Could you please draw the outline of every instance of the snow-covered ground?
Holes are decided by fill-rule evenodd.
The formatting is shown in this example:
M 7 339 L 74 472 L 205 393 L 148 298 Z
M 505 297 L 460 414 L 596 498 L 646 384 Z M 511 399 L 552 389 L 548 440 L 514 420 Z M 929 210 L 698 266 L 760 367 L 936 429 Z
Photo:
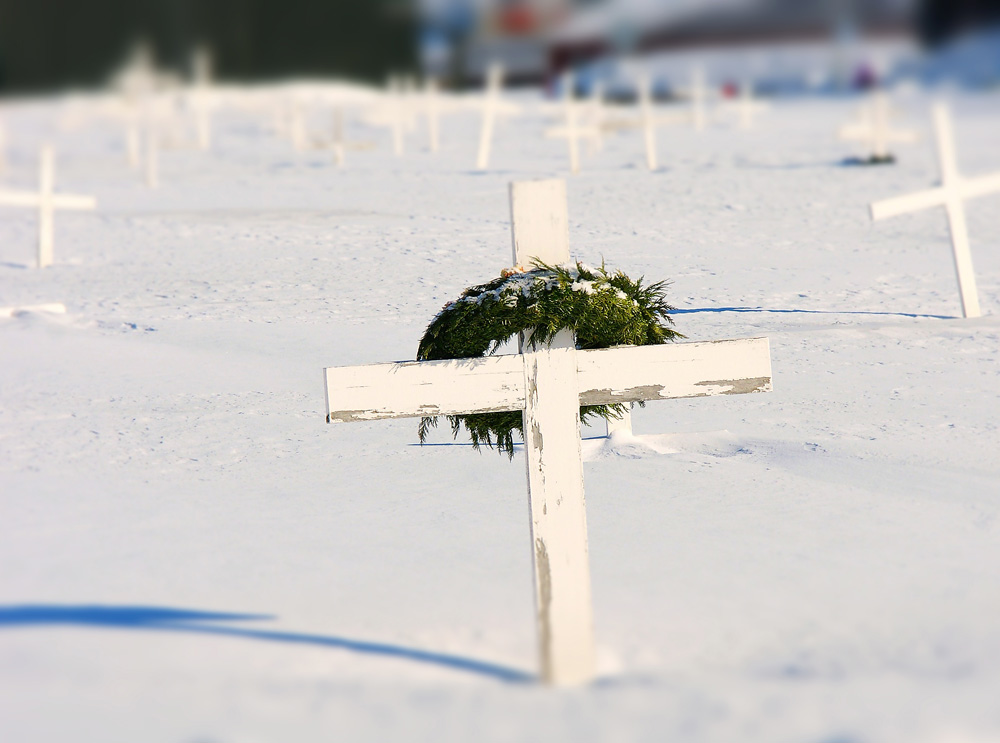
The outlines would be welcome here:
M 29 210 L 0 210 L 0 307 L 62 301 L 67 314 L 21 313 L 0 321 L 0 735 L 3 741 L 182 742 L 421 740 L 686 741 L 984 743 L 1000 736 L 1000 195 L 968 202 L 968 218 L 984 318 L 962 320 L 944 215 L 939 209 L 872 225 L 867 202 L 927 187 L 938 178 L 924 92 L 900 102 L 925 138 L 897 149 L 898 166 L 854 169 L 838 162 L 855 151 L 832 136 L 856 102 L 830 99 L 779 101 L 751 132 L 715 125 L 700 135 L 681 127 L 660 130 L 662 172 L 646 172 L 638 133 L 612 139 L 568 184 L 574 255 L 656 280 L 670 278 L 677 328 L 693 340 L 766 335 L 772 342 L 774 393 L 654 403 L 636 411 L 634 441 L 587 440 L 585 469 L 600 679 L 586 688 L 551 690 L 537 684 L 524 464 L 439 434 L 432 446 L 416 447 L 416 420 L 328 426 L 324 423 L 322 367 L 413 358 L 422 329 L 443 304 L 510 263 L 507 182 L 566 173 L 565 144 L 543 139 L 537 115 L 499 123 L 491 172 L 472 171 L 479 125 L 471 113 L 445 119 L 441 154 L 427 154 L 418 131 L 402 159 L 391 156 L 388 133 L 352 124 L 351 135 L 379 142 L 335 169 L 327 152 L 298 154 L 267 130 L 268 120 L 231 110 L 221 113 L 213 152 L 162 152 L 160 189 L 147 190 L 125 164 L 120 129 L 107 122 L 61 132 L 56 100 L 11 105 L 3 112 L 11 144 L 4 186 L 33 186 L 38 142 L 55 138 L 59 189 L 98 195 L 98 212 L 57 214 L 54 267 L 34 270 L 35 215 Z M 953 97 L 959 164 L 968 175 L 1000 170 L 1000 95 Z

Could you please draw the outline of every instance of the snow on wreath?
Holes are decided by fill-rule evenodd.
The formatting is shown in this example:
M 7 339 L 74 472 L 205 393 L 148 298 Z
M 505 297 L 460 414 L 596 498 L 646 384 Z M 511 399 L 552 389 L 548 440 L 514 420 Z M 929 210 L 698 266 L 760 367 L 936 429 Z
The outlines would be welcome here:
M 448 303 L 430 323 L 419 344 L 417 360 L 437 360 L 480 357 L 495 354 L 503 344 L 521 332 L 529 331 L 531 348 L 551 340 L 562 329 L 574 330 L 578 349 L 595 349 L 623 345 L 662 344 L 684 336 L 673 330 L 665 290 L 668 282 L 662 281 L 643 287 L 643 277 L 633 280 L 619 270 L 611 274 L 605 267 L 595 268 L 580 263 L 552 266 L 538 262 L 530 270 L 520 266 L 504 270 L 499 278 L 465 290 L 459 299 Z M 521 411 L 447 416 L 455 438 L 464 424 L 476 449 L 485 444 L 513 457 L 515 431 L 523 436 Z M 580 407 L 581 419 L 620 418 L 626 410 L 623 404 Z M 438 418 L 424 417 L 419 424 L 419 438 L 422 444 Z

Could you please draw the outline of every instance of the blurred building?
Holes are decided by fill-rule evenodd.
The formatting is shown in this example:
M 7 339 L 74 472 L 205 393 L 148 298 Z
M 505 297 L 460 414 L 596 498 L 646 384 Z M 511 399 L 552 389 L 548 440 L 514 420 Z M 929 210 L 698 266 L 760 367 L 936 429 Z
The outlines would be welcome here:
M 496 61 L 503 62 L 507 80 L 515 82 L 537 82 L 543 78 L 547 69 L 547 35 L 571 14 L 580 2 L 572 0 L 418 0 L 422 26 L 421 45 L 422 64 L 425 72 L 448 79 L 457 84 L 476 83 L 482 80 L 490 63 Z
M 906 49 L 913 50 L 918 34 L 925 43 L 948 37 L 956 32 L 1000 17 L 1000 0 L 417 0 L 422 26 L 421 58 L 425 71 L 463 83 L 477 83 L 491 60 L 503 62 L 510 80 L 529 82 L 549 81 L 564 68 L 592 65 L 596 60 L 677 53 L 690 55 L 699 50 L 744 49 L 759 59 L 783 48 L 800 51 L 808 45 L 818 60 L 808 76 L 815 79 L 827 74 L 818 67 L 829 67 L 829 75 L 845 81 L 861 75 L 869 57 L 885 67 Z
M 555 71 L 600 56 L 615 52 L 630 53 L 740 45 L 772 45 L 810 41 L 824 41 L 841 37 L 910 36 L 913 26 L 913 5 L 911 0 L 869 0 L 854 2 L 850 0 L 704 0 L 700 2 L 653 2 L 649 0 L 610 0 L 579 11 L 550 34 L 548 53 L 550 69 Z

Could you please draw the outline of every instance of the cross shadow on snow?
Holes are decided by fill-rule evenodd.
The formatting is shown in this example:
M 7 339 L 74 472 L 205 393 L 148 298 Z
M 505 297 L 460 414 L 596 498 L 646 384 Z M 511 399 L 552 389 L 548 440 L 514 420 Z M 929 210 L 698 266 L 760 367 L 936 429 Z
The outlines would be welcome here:
M 489 677 L 509 683 L 532 683 L 537 680 L 534 675 L 515 669 L 472 658 L 429 651 L 397 645 L 357 640 L 342 637 L 230 626 L 224 623 L 275 619 L 269 615 L 221 613 L 159 607 L 88 605 L 0 605 L 0 631 L 18 628 L 59 626 L 213 634 L 254 640 L 341 649 L 357 653 L 385 656 L 434 665 Z
M 955 316 L 912 313 L 877 311 L 847 311 L 792 309 L 775 309 L 756 307 L 713 307 L 707 308 L 675 309 L 670 311 L 670 315 L 679 314 L 712 313 L 733 312 L 754 313 L 801 314 L 882 316 L 916 318 L 939 319 L 945 320 L 960 319 Z

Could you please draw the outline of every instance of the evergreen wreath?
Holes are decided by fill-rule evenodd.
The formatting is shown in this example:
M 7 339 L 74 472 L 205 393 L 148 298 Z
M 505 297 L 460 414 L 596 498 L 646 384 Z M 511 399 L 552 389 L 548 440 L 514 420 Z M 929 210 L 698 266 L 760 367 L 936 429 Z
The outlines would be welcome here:
M 552 266 L 537 261 L 530 270 L 520 266 L 504 270 L 498 279 L 466 289 L 458 299 L 447 304 L 430 323 L 418 346 L 417 360 L 437 360 L 480 357 L 495 354 L 503 344 L 523 332 L 530 331 L 529 345 L 533 348 L 550 341 L 562 328 L 574 330 L 578 349 L 595 349 L 621 345 L 642 345 L 661 344 L 685 337 L 672 329 L 673 322 L 668 313 L 675 309 L 666 302 L 666 280 L 643 286 L 643 276 L 634 281 L 621 271 L 609 272 L 602 263 L 599 269 L 580 263 Z M 455 438 L 464 424 L 477 451 L 482 444 L 513 457 L 515 431 L 523 436 L 521 411 L 447 416 Z M 581 406 L 581 420 L 619 418 L 626 412 L 625 404 Z M 419 440 L 423 444 L 431 428 L 437 425 L 437 417 L 422 417 L 419 427 Z

